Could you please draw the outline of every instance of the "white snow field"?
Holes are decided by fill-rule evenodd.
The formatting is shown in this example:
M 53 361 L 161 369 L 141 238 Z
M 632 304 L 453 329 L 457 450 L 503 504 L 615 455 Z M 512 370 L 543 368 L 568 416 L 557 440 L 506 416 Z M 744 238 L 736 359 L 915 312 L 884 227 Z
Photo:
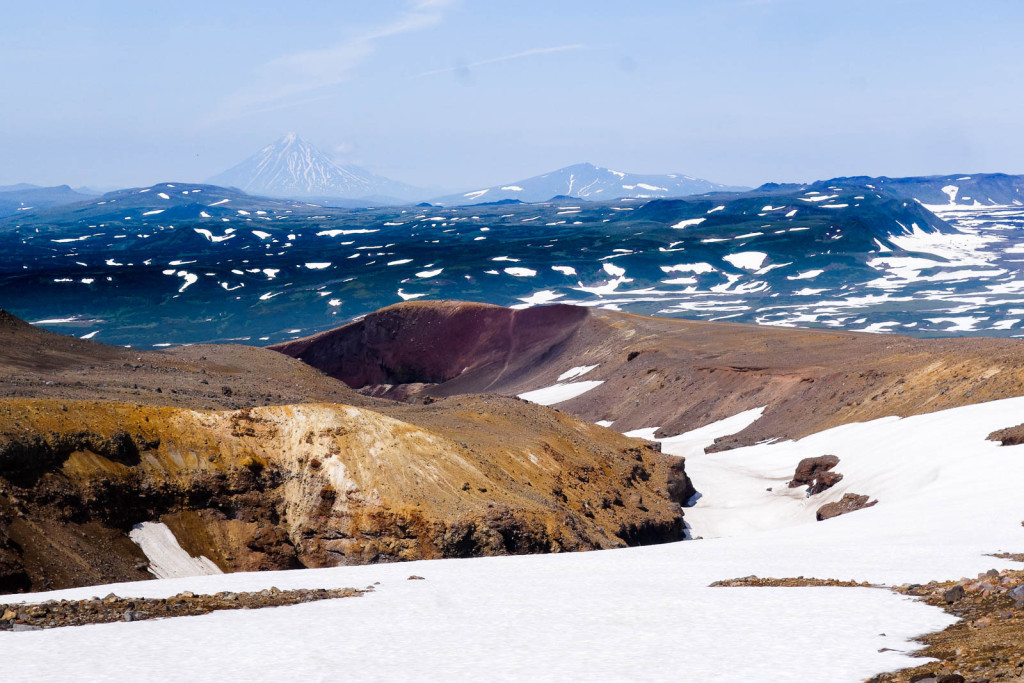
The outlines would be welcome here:
M 255 574 L 203 576 L 78 589 L 29 596 L 33 601 L 101 595 L 168 596 L 184 590 L 199 592 L 280 588 L 382 585 L 364 597 L 279 608 L 215 613 L 207 616 L 0 634 L 0 654 L 8 680 L 91 681 L 467 680 L 742 681 L 772 679 L 808 682 L 861 681 L 876 673 L 922 663 L 906 655 L 917 647 L 907 639 L 953 623 L 944 612 L 879 588 L 708 588 L 714 580 L 744 576 L 854 579 L 886 584 L 954 578 L 1014 564 L 985 554 L 1024 548 L 1020 492 L 1024 477 L 1024 446 L 1004 447 L 984 439 L 993 430 L 1024 422 L 1024 397 L 903 419 L 889 418 L 836 428 L 796 441 L 768 443 L 705 456 L 701 449 L 716 437 L 735 432 L 760 417 L 757 409 L 664 442 L 664 450 L 683 453 L 701 496 L 685 517 L 698 541 L 598 552 L 438 561 Z M 785 486 L 800 458 L 835 453 L 843 481 L 813 499 Z M 877 506 L 823 522 L 814 522 L 816 507 L 849 491 L 878 498 Z

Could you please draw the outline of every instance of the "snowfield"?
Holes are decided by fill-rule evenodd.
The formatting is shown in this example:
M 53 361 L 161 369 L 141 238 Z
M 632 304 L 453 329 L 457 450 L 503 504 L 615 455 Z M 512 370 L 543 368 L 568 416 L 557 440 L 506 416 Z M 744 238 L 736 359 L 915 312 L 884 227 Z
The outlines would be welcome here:
M 601 552 L 438 561 L 269 573 L 202 576 L 77 589 L 30 596 L 34 600 L 107 595 L 161 597 L 187 590 L 197 592 L 380 585 L 365 597 L 282 608 L 214 613 L 207 616 L 0 634 L 0 654 L 9 680 L 90 681 L 150 680 L 187 681 L 327 680 L 341 675 L 356 680 L 540 680 L 749 681 L 766 679 L 832 682 L 862 680 L 878 672 L 920 664 L 906 655 L 917 647 L 907 639 L 951 624 L 949 614 L 885 590 L 860 588 L 708 588 L 712 581 L 743 576 L 855 579 L 888 584 L 955 578 L 1013 564 L 986 554 L 1023 549 L 1021 489 L 1024 478 L 1024 446 L 1004 447 L 984 439 L 991 431 L 1024 422 L 1024 397 L 902 419 L 890 418 L 839 427 L 795 441 L 768 443 L 705 456 L 702 447 L 757 420 L 759 409 L 662 442 L 665 451 L 684 455 L 700 495 L 685 516 L 693 534 L 705 540 Z M 835 453 L 842 482 L 811 499 L 786 485 L 800 458 Z M 813 521 L 816 508 L 851 491 L 879 499 L 876 506 L 824 522 Z M 405 580 L 414 573 L 426 581 Z

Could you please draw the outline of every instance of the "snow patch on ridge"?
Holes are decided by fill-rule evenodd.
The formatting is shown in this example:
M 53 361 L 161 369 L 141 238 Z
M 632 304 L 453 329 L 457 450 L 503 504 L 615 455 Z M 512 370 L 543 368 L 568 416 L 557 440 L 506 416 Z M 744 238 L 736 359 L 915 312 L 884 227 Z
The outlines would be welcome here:
M 593 381 L 586 381 L 564 384 L 559 384 L 519 394 L 518 397 L 538 404 L 548 406 L 563 402 L 579 396 L 603 384 L 603 379 Z

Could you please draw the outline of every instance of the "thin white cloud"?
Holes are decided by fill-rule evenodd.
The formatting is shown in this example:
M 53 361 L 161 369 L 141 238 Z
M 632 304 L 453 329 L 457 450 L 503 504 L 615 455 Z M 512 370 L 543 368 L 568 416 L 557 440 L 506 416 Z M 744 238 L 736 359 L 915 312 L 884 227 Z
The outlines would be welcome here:
M 403 34 L 428 29 L 440 23 L 446 10 L 455 0 L 412 0 L 401 14 L 390 22 L 353 36 L 345 41 L 329 47 L 281 56 L 266 63 L 258 69 L 254 83 L 237 90 L 226 97 L 206 123 L 221 123 L 252 114 L 294 106 L 326 97 L 315 92 L 351 80 L 356 69 L 374 53 L 378 41 Z
M 523 58 L 538 55 L 583 49 L 584 45 L 578 44 L 566 45 L 551 47 L 530 49 L 518 53 L 491 58 L 472 63 L 428 71 L 417 74 L 416 77 L 423 77 L 440 74 L 466 70 L 490 64 Z

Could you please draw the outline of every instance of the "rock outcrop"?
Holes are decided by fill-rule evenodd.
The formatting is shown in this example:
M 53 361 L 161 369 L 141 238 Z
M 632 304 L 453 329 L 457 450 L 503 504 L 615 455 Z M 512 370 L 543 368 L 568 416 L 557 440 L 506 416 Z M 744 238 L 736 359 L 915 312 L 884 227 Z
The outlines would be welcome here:
M 995 431 L 988 435 L 987 439 L 993 441 L 999 441 L 1001 446 L 1011 446 L 1024 444 L 1024 424 L 1013 426 Z
M 788 488 L 796 488 L 802 486 L 807 486 L 807 493 L 808 497 L 818 494 L 830 488 L 843 479 L 843 475 L 832 470 L 839 462 L 839 458 L 834 455 L 824 455 L 816 457 L 805 458 L 798 463 L 793 479 L 788 483 Z
M 828 503 L 820 507 L 816 513 L 816 517 L 817 521 L 822 521 L 852 512 L 873 506 L 879 501 L 875 500 L 870 500 L 869 496 L 851 493 L 847 493 L 838 501 Z

